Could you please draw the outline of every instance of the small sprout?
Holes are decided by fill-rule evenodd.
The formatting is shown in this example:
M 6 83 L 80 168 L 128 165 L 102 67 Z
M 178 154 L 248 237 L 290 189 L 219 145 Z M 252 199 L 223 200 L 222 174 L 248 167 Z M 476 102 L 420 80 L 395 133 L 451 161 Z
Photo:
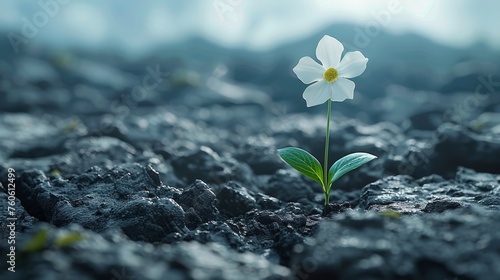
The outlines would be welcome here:
M 77 120 L 75 119 L 61 129 L 63 130 L 61 131 L 66 132 L 72 132 L 76 130 L 80 124 L 81 123 Z
M 56 63 L 54 64 L 62 68 L 70 66 L 71 64 L 75 62 L 75 60 L 74 56 L 70 53 L 64 52 L 59 52 L 61 53 L 57 53 L 53 58 L 53 62 Z
M 287 147 L 278 150 L 280 157 L 288 164 L 307 177 L 321 184 L 325 199 L 325 205 L 329 204 L 330 191 L 333 183 L 347 173 L 378 157 L 370 154 L 358 152 L 347 155 L 338 160 L 327 170 L 328 162 L 330 130 L 331 101 L 341 102 L 347 99 L 353 99 L 355 84 L 348 79 L 361 75 L 365 70 L 368 59 L 359 51 L 349 52 L 340 60 L 344 48 L 341 42 L 330 36 L 324 36 L 318 44 L 316 51 L 317 58 L 321 61 L 321 65 L 309 57 L 303 57 L 293 70 L 297 76 L 304 84 L 312 84 L 307 87 L 303 94 L 307 107 L 316 106 L 328 101 L 324 163 L 323 167 L 315 157 L 306 151 L 295 147 Z
M 61 175 L 61 171 L 57 169 L 54 169 L 50 171 L 50 175 L 56 176 L 60 176 Z
M 476 131 L 480 131 L 484 130 L 487 126 L 488 125 L 484 122 L 479 121 L 475 121 L 476 122 L 472 122 L 470 125 L 471 128 Z
M 26 252 L 37 252 L 42 250 L 48 247 L 48 239 L 49 231 L 48 229 L 44 227 L 35 233 L 30 240 L 29 240 L 24 244 L 23 251 Z
M 79 232 L 67 232 L 55 238 L 54 243 L 55 247 L 64 247 L 75 244 L 76 243 L 82 240 L 83 240 L 83 235 Z
M 41 228 L 41 229 L 34 233 L 32 237 L 26 242 L 22 248 L 22 252 L 27 253 L 33 253 L 42 251 L 49 248 L 60 248 L 69 246 L 74 244 L 84 239 L 84 237 L 82 233 L 75 231 L 64 231 L 60 232 L 56 235 L 54 234 L 55 232 L 45 227 Z
M 199 74 L 193 71 L 188 70 L 184 69 L 176 69 L 170 78 L 170 82 L 173 87 L 178 88 L 196 87 L 201 83 Z
M 398 212 L 394 211 L 383 211 L 379 212 L 379 215 L 390 218 L 395 219 L 400 219 L 402 216 L 402 214 Z

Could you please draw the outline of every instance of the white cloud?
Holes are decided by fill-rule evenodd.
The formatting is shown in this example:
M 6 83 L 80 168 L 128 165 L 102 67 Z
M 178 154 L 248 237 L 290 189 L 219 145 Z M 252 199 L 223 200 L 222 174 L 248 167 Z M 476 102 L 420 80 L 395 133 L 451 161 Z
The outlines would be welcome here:
M 86 1 L 71 1 L 60 10 L 59 14 L 33 39 L 55 44 L 69 44 L 94 46 L 108 44 L 128 50 L 139 50 L 158 43 L 179 41 L 184 38 L 199 35 L 227 46 L 261 49 L 270 48 L 284 42 L 307 36 L 332 23 L 346 22 L 365 26 L 382 19 L 393 6 L 398 4 L 402 11 L 397 13 L 391 13 L 389 23 L 384 25 L 387 31 L 399 33 L 406 32 L 416 32 L 434 40 L 451 45 L 464 45 L 483 41 L 500 48 L 500 34 L 496 29 L 500 21 L 495 11 L 500 10 L 500 1 L 448 0 L 422 0 L 418 1 L 410 0 L 353 0 L 349 1 L 319 0 L 197 0 L 188 1 L 166 0 L 144 0 L 140 2 L 127 0 L 88 0 Z M 3 1 L 0 11 L 0 26 L 17 32 L 22 26 L 21 16 L 29 17 L 41 9 L 35 1 L 25 0 Z M 40 0 L 45 2 L 54 0 Z

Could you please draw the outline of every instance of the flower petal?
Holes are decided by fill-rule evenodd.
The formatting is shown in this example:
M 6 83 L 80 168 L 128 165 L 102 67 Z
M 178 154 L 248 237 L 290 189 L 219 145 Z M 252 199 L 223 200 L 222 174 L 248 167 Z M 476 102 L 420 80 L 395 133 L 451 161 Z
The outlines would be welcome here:
M 339 77 L 336 81 L 332 83 L 332 87 L 331 100 L 334 101 L 341 102 L 347 99 L 353 99 L 354 93 L 355 83 L 345 78 Z
M 303 94 L 303 97 L 306 101 L 307 107 L 310 107 L 314 106 L 319 105 L 325 102 L 330 98 L 331 94 L 331 90 L 329 85 L 330 84 L 323 80 L 321 80 L 311 85 L 306 88 Z
M 337 69 L 338 73 L 339 73 L 339 77 L 350 78 L 356 77 L 360 75 L 365 71 L 368 59 L 362 53 L 358 51 L 350 52 L 345 54 L 340 63 Z
M 341 42 L 331 36 L 325 35 L 319 42 L 316 51 L 316 57 L 320 60 L 322 64 L 325 69 L 332 68 L 336 68 L 339 64 L 344 47 Z
M 306 84 L 309 84 L 315 81 L 321 80 L 323 76 L 325 69 L 321 65 L 316 62 L 310 57 L 306 56 L 301 58 L 298 63 L 293 69 L 294 72 L 301 81 Z

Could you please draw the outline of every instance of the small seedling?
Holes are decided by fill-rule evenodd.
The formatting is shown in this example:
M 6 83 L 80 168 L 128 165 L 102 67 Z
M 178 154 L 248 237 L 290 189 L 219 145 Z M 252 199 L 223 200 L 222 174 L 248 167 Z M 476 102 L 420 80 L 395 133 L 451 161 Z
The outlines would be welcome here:
M 307 107 L 315 106 L 328 102 L 324 161 L 323 167 L 315 157 L 303 149 L 292 147 L 283 148 L 278 150 L 279 155 L 285 162 L 305 176 L 321 184 L 324 193 L 325 205 L 329 204 L 330 192 L 333 183 L 345 174 L 378 157 L 368 153 L 360 152 L 349 154 L 336 161 L 328 170 L 328 163 L 331 107 L 332 101 L 342 102 L 347 99 L 353 99 L 355 84 L 348 79 L 361 75 L 365 71 L 368 60 L 360 51 L 349 52 L 340 60 L 344 48 L 341 42 L 332 37 L 325 35 L 318 44 L 316 51 L 316 57 L 320 60 L 321 64 L 316 63 L 312 58 L 307 56 L 300 59 L 297 65 L 293 68 L 294 72 L 303 83 L 311 85 L 306 88 L 303 94 Z
M 69 246 L 75 244 L 84 239 L 84 237 L 82 233 L 75 231 L 62 231 L 56 234 L 54 231 L 46 227 L 42 227 L 29 239 L 27 240 L 22 248 L 22 252 L 29 253 L 39 252 L 52 247 L 57 248 L 61 248 Z

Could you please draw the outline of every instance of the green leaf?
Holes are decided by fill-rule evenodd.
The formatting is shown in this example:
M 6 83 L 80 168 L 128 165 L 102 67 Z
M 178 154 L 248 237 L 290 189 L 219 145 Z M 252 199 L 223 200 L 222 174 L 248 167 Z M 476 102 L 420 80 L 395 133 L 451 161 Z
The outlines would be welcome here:
M 57 237 L 54 242 L 54 244 L 58 247 L 63 247 L 71 245 L 76 243 L 79 241 L 83 240 L 83 236 L 81 233 L 77 232 L 69 232 Z
M 370 154 L 358 152 L 359 153 L 353 153 L 345 156 L 338 160 L 333 164 L 329 170 L 328 181 L 330 185 L 337 180 L 342 176 L 347 173 L 353 170 L 374 159 L 378 157 Z
M 323 186 L 323 180 L 322 176 L 323 170 L 318 160 L 312 155 L 306 151 L 298 148 L 292 147 L 287 147 L 278 150 L 279 155 L 285 162 L 298 171 L 302 174 L 315 181 L 319 183 Z
M 25 252 L 35 252 L 40 251 L 45 248 L 46 248 L 48 244 L 48 240 L 49 230 L 46 228 L 42 228 L 34 234 L 30 239 L 28 239 L 24 245 L 23 250 Z

